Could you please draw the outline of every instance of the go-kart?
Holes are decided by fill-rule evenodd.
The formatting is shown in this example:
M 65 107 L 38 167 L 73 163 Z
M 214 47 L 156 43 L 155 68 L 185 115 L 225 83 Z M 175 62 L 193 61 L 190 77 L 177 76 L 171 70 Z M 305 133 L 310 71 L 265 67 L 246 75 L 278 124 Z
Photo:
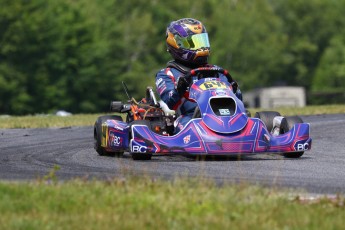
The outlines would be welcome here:
M 126 103 L 115 101 L 111 102 L 111 111 L 127 114 L 125 121 L 118 115 L 100 116 L 95 123 L 94 130 L 95 149 L 101 155 L 122 155 L 125 151 L 130 153 L 134 160 L 149 160 L 153 156 L 158 156 L 170 154 L 203 155 L 211 156 L 224 155 L 245 155 L 265 153 L 275 153 L 290 158 L 300 158 L 305 151 L 311 149 L 312 140 L 309 135 L 310 129 L 309 124 L 303 122 L 299 116 L 282 117 L 278 112 L 272 111 L 256 112 L 254 117 L 250 117 L 241 100 L 237 98 L 233 91 L 236 85 L 228 83 L 233 81 L 231 76 L 226 70 L 216 67 L 202 67 L 190 71 L 184 78 L 190 82 L 188 99 L 197 103 L 192 119 L 186 124 L 182 130 L 175 134 L 173 123 L 174 117 L 165 113 L 158 102 L 151 87 L 146 88 L 146 97 L 139 102 L 129 96 L 128 89 L 124 83 L 127 96 L 131 99 Z M 218 73 L 225 75 L 228 81 L 218 78 Z

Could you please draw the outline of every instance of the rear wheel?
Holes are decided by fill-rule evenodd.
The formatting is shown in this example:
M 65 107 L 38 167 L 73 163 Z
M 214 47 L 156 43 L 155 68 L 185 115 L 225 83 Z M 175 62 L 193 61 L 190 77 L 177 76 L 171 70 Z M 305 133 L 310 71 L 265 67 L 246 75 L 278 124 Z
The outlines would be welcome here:
M 294 125 L 299 123 L 303 123 L 303 120 L 298 116 L 290 116 L 288 117 L 284 118 L 281 124 L 281 129 L 283 133 L 285 133 L 292 129 Z M 300 152 L 293 152 L 283 153 L 283 156 L 287 158 L 297 158 L 301 157 L 304 153 L 304 151 Z
M 102 139 L 102 135 L 104 135 L 106 134 L 102 132 L 102 123 L 103 123 L 108 120 L 115 120 L 122 121 L 122 117 L 121 116 L 113 115 L 107 115 L 103 116 L 99 116 L 94 125 L 94 147 L 97 153 L 102 156 L 116 156 L 120 157 L 122 156 L 124 152 L 123 151 L 115 152 L 110 152 L 105 150 L 101 145 Z
M 151 160 L 152 154 L 146 153 L 142 153 L 132 152 L 131 155 L 133 160 Z M 149 121 L 145 120 L 136 120 L 131 123 L 131 126 L 132 127 L 132 125 L 146 125 L 150 130 L 151 128 L 151 123 Z M 129 132 L 132 139 L 132 128 L 131 129 L 130 127 L 130 132 Z
M 254 117 L 257 118 L 259 118 L 265 124 L 268 131 L 271 132 L 273 128 L 273 121 L 274 117 L 279 116 L 281 116 L 279 112 L 273 111 L 263 111 L 261 112 L 256 112 Z
M 246 110 L 246 115 L 249 117 L 251 117 L 251 112 L 250 111 L 246 109 L 245 112 Z

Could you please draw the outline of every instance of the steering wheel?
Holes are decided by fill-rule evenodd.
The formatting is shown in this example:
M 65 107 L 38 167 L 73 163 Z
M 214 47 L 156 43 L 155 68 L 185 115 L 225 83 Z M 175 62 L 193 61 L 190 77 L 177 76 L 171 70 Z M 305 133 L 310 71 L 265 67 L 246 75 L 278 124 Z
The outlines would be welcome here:
M 229 72 L 226 70 L 222 68 L 218 67 L 198 67 L 200 68 L 193 69 L 188 72 L 185 76 L 186 80 L 189 82 L 191 82 L 193 76 L 197 76 L 198 80 L 202 79 L 203 78 L 213 77 L 218 73 L 225 75 L 229 83 L 233 82 L 233 80 Z
M 234 92 L 236 92 L 238 87 L 238 85 L 236 81 L 234 81 L 232 77 L 228 71 L 222 68 L 218 67 L 198 67 L 200 68 L 193 69 L 188 72 L 184 77 L 189 84 L 190 87 L 192 83 L 192 78 L 193 76 L 197 76 L 198 80 L 199 80 L 203 78 L 213 77 L 217 74 L 219 73 L 224 75 L 227 79 L 229 83 L 230 83 L 232 87 Z

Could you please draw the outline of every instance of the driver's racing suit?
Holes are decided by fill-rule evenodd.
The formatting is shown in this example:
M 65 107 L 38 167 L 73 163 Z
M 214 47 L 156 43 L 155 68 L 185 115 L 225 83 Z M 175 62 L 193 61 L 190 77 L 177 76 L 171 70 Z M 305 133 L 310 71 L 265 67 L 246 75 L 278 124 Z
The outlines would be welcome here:
M 175 121 L 174 125 L 175 129 L 174 133 L 178 133 L 192 118 L 195 109 L 197 105 L 196 102 L 191 101 L 185 98 L 186 94 L 182 95 L 182 94 L 178 92 L 177 86 L 178 78 L 185 75 L 191 69 L 181 64 L 174 61 L 169 61 L 167 67 L 159 71 L 156 75 L 156 89 L 162 101 L 164 101 L 170 109 L 175 111 L 178 117 Z M 236 95 L 242 101 L 242 95 L 241 91 L 237 88 Z M 218 77 L 227 82 L 227 78 L 222 73 Z M 212 67 L 212 65 L 207 65 L 208 67 Z

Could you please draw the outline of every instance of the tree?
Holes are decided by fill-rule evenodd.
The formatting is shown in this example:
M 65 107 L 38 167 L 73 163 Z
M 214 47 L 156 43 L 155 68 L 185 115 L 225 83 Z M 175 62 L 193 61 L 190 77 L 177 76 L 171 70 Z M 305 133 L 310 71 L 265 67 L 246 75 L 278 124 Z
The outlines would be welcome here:
M 332 38 L 330 44 L 323 53 L 322 58 L 321 56 L 320 62 L 316 70 L 315 76 L 312 83 L 312 90 L 316 92 L 345 92 L 345 40 L 343 35 L 339 35 Z
M 64 109 L 75 113 L 108 111 L 110 100 L 126 100 L 121 82 L 126 81 L 133 97 L 140 99 L 144 94 L 146 85 L 154 86 L 154 75 L 172 57 L 166 52 L 165 41 L 165 29 L 170 21 L 185 17 L 192 17 L 201 20 L 207 27 L 211 45 L 210 63 L 229 69 L 244 91 L 257 87 L 281 84 L 305 86 L 309 90 L 344 90 L 343 79 L 343 54 L 344 42 L 340 34 L 345 34 L 344 1 L 303 0 L 262 0 L 258 1 L 244 0 L 201 0 L 197 2 L 189 0 L 162 1 L 150 0 L 74 0 L 49 1 L 45 0 L 1 0 L 0 17 L 0 113 L 15 114 L 42 113 L 51 112 L 58 109 Z
M 288 39 L 287 49 L 284 52 L 287 58 L 282 68 L 285 73 L 285 78 L 289 85 L 297 84 L 305 87 L 309 90 L 316 70 L 323 52 L 328 46 L 331 38 L 341 30 L 344 30 L 345 20 L 342 16 L 345 5 L 343 1 L 334 1 L 312 0 L 308 1 L 296 0 L 280 0 L 276 1 L 270 1 L 277 15 L 281 18 L 284 23 L 283 31 L 286 35 Z
M 241 88 L 246 90 L 256 87 L 271 85 L 282 79 L 283 75 L 281 68 L 284 62 L 283 52 L 286 47 L 287 40 L 285 35 L 282 32 L 282 21 L 275 14 L 271 6 L 265 1 L 223 1 L 219 5 L 218 3 L 216 12 L 223 12 L 221 13 L 216 13 L 209 19 L 211 27 L 210 37 L 211 43 L 211 58 L 212 62 L 230 69 L 234 76 L 241 84 Z

